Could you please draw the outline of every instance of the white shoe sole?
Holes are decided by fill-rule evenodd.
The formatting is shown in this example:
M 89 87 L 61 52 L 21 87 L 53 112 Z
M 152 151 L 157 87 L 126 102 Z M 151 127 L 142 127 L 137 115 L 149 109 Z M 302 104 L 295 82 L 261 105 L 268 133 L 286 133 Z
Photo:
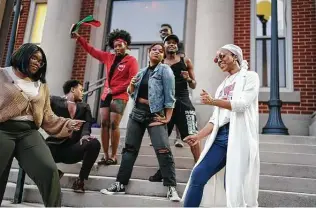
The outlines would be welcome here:
M 103 189 L 99 191 L 102 192 L 100 193 L 107 195 L 123 195 L 126 193 L 124 192 L 110 192 L 106 189 Z
M 171 200 L 169 201 L 176 202 L 180 202 L 181 199 L 178 197 L 172 197 L 167 199 Z

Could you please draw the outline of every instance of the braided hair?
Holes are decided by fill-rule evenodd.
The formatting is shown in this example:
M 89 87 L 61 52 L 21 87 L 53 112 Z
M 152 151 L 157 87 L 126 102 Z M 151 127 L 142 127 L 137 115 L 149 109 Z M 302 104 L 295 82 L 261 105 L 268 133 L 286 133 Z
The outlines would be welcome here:
M 109 45 L 113 50 L 114 46 L 114 41 L 118 39 L 122 39 L 122 40 L 126 41 L 127 46 L 131 44 L 131 37 L 130 33 L 124 30 L 116 29 L 112 31 L 108 36 L 108 43 Z
M 33 80 L 34 81 L 38 81 L 39 79 L 41 83 L 46 83 L 46 77 L 45 79 L 46 74 L 47 64 L 46 56 L 43 50 L 38 46 L 34 44 L 30 43 L 26 43 L 22 45 L 12 54 L 12 56 L 10 62 L 11 66 L 12 66 L 18 70 L 23 74 L 27 76 Z M 30 61 L 31 57 L 37 52 L 39 52 L 42 54 L 42 58 L 43 66 L 41 66 L 37 72 L 33 74 L 29 69 Z

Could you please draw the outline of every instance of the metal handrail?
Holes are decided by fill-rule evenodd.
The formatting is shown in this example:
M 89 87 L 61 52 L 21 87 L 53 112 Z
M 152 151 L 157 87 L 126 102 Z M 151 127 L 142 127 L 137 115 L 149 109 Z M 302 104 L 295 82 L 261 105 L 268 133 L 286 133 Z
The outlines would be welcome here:
M 98 84 L 100 82 L 106 80 L 106 77 L 104 77 L 100 79 L 91 84 L 89 84 L 89 88 L 93 86 Z
M 97 90 L 103 87 L 104 85 L 103 81 L 107 80 L 106 79 L 106 77 L 104 77 L 100 79 L 91 84 L 90 83 L 89 81 L 85 82 L 84 87 L 84 91 L 83 96 L 84 94 L 83 102 L 87 103 L 88 99 L 88 97 L 92 96 L 93 93 Z M 96 87 L 91 90 L 88 89 L 93 86 L 94 86 L 97 85 Z M 101 81 L 101 85 L 100 83 Z

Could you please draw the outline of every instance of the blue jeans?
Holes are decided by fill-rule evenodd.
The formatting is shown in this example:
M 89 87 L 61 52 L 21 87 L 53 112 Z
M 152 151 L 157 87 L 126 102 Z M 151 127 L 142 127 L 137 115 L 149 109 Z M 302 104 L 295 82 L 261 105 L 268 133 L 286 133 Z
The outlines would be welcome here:
M 185 196 L 184 207 L 199 207 L 202 199 L 204 187 L 211 177 L 221 170 L 226 164 L 227 143 L 223 142 L 228 139 L 229 129 L 229 123 L 219 129 L 217 135 L 213 144 L 208 152 L 198 166 L 194 168 L 192 173 L 190 182 L 186 197 Z

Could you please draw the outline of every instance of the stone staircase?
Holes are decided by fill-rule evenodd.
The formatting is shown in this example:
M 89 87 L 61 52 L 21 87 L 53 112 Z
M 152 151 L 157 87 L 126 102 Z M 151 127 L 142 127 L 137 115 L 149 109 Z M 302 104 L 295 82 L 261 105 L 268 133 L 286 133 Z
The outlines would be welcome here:
M 294 207 L 307 207 L 316 205 L 316 138 L 312 137 L 288 136 L 260 135 L 260 151 L 261 167 L 260 184 L 259 205 L 265 207 L 285 207 L 289 206 Z M 149 144 L 150 140 L 147 133 L 143 140 L 141 149 L 133 171 L 132 178 L 126 191 L 127 195 L 107 196 L 99 193 L 100 189 L 105 188 L 115 180 L 119 165 L 98 167 L 96 164 L 93 168 L 89 180 L 85 183 L 87 192 L 84 194 L 75 193 L 70 189 L 73 182 L 77 176 L 81 167 L 81 163 L 70 165 L 58 164 L 59 168 L 65 172 L 65 176 L 61 179 L 62 193 L 62 206 L 111 207 L 119 206 L 128 207 L 139 206 L 148 207 L 178 207 L 182 204 L 168 201 L 165 197 L 167 189 L 160 183 L 152 183 L 148 181 L 148 177 L 156 172 L 158 164 L 153 148 Z M 171 147 L 175 158 L 177 180 L 178 184 L 177 188 L 181 196 L 194 164 L 189 147 L 185 146 L 184 148 Z M 38 190 L 32 181 L 27 176 L 26 179 L 23 200 L 30 203 L 42 203 Z M 14 160 L 11 170 L 5 196 L 6 201 L 13 199 L 18 172 L 18 165 L 16 160 Z M 123 147 L 125 130 L 122 130 L 122 134 L 120 149 Z M 93 135 L 99 135 L 99 130 L 94 128 Z M 175 139 L 170 139 L 172 145 Z M 100 157 L 104 154 L 101 152 Z M 173 134 L 170 138 L 174 138 Z M 121 158 L 119 155 L 119 163 Z

